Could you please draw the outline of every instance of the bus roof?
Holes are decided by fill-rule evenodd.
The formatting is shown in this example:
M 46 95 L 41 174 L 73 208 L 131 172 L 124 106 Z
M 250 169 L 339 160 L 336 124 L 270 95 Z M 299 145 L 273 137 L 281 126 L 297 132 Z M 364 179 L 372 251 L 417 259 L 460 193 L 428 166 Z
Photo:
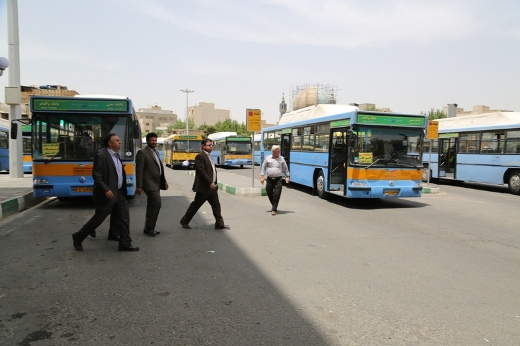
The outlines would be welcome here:
M 163 144 L 166 139 L 167 138 L 161 137 L 157 137 L 157 143 L 159 144 Z M 146 137 L 143 137 L 142 140 L 142 144 L 146 144 Z
M 225 138 L 231 136 L 237 136 L 237 133 L 235 132 L 218 132 L 210 134 L 208 136 L 209 139 L 213 140 Z
M 95 94 L 88 94 L 84 95 L 78 94 L 79 95 L 74 95 L 74 97 L 81 98 L 90 98 L 109 99 L 129 99 L 129 98 L 125 96 L 115 95 Z
M 358 107 L 354 106 L 347 105 L 329 104 L 320 104 L 311 106 L 287 113 L 282 116 L 278 124 L 279 125 L 316 118 L 333 115 L 353 112 L 358 110 Z
M 437 119 L 439 126 L 439 132 L 445 133 L 448 132 L 471 131 L 476 131 L 500 129 L 520 128 L 520 112 L 494 112 L 492 113 L 488 113 L 447 118 Z

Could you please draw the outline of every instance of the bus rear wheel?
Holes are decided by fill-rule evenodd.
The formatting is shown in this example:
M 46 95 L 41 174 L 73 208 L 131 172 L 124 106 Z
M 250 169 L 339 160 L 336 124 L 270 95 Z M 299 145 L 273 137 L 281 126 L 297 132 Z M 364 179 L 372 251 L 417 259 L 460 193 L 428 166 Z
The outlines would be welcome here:
M 316 174 L 315 183 L 315 188 L 318 196 L 322 199 L 327 199 L 328 196 L 326 191 L 325 190 L 325 185 L 323 173 L 324 172 L 320 171 Z
M 508 181 L 508 186 L 509 190 L 512 194 L 519 195 L 520 195 L 520 171 L 513 171 L 510 175 Z

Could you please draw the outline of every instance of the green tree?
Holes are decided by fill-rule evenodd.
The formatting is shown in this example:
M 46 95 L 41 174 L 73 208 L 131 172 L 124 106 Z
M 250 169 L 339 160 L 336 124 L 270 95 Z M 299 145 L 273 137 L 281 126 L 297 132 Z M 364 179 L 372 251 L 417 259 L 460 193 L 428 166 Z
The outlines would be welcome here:
M 175 130 L 180 129 L 186 129 L 186 122 L 179 120 L 178 119 L 175 123 L 168 125 L 168 127 L 167 128 L 169 133 L 173 133 Z M 188 125 L 189 129 L 194 129 L 195 127 L 195 125 L 193 119 L 189 119 Z
M 210 125 L 202 125 L 197 129 L 203 131 L 204 137 L 207 138 L 209 134 L 211 134 L 217 132 L 214 126 Z
M 235 132 L 238 134 L 236 135 L 245 136 L 250 136 L 252 132 L 248 132 L 245 123 L 240 123 L 240 124 L 235 120 L 227 119 L 224 121 L 219 121 L 214 125 L 215 129 L 215 132 Z
M 444 118 L 447 118 L 447 114 L 442 111 L 443 110 L 435 109 L 432 108 L 428 111 L 427 116 L 428 116 L 428 120 L 432 120 Z M 422 111 L 421 114 L 424 114 Z

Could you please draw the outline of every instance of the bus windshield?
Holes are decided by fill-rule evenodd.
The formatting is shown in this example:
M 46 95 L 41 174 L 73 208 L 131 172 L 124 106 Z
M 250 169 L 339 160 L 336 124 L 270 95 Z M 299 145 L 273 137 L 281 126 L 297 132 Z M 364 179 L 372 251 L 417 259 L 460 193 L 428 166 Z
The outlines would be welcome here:
M 200 152 L 201 148 L 201 142 L 198 140 L 193 140 L 175 139 L 174 143 L 174 147 L 173 150 L 177 152 Z
M 352 133 L 351 155 L 349 155 L 349 164 L 359 166 L 376 166 L 380 165 L 387 166 L 412 166 L 414 167 L 422 165 L 422 156 L 419 145 L 424 132 L 420 129 L 390 128 L 367 126 L 354 126 Z
M 228 140 L 227 143 L 227 153 L 234 154 L 250 154 L 251 152 L 251 144 L 250 142 L 240 141 L 232 141 Z
M 78 160 L 93 159 L 96 151 L 103 147 L 102 138 L 110 133 L 114 133 L 121 139 L 121 148 L 119 153 L 122 159 L 133 159 L 134 155 L 134 145 L 132 119 L 128 116 L 104 115 L 96 114 L 71 114 L 63 113 L 58 115 L 37 113 L 33 115 L 34 132 L 33 155 L 34 160 L 42 159 L 63 160 Z

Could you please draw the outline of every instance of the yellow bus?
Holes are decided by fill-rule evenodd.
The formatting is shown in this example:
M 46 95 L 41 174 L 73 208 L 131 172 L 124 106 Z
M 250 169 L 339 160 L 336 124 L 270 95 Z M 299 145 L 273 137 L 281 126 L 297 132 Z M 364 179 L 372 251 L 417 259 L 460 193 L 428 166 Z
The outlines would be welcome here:
M 175 134 L 165 139 L 163 146 L 164 155 L 163 162 L 166 166 L 172 168 L 172 169 L 182 167 L 182 163 L 188 159 L 190 168 L 194 165 L 195 157 L 201 150 L 202 135 L 181 135 Z

